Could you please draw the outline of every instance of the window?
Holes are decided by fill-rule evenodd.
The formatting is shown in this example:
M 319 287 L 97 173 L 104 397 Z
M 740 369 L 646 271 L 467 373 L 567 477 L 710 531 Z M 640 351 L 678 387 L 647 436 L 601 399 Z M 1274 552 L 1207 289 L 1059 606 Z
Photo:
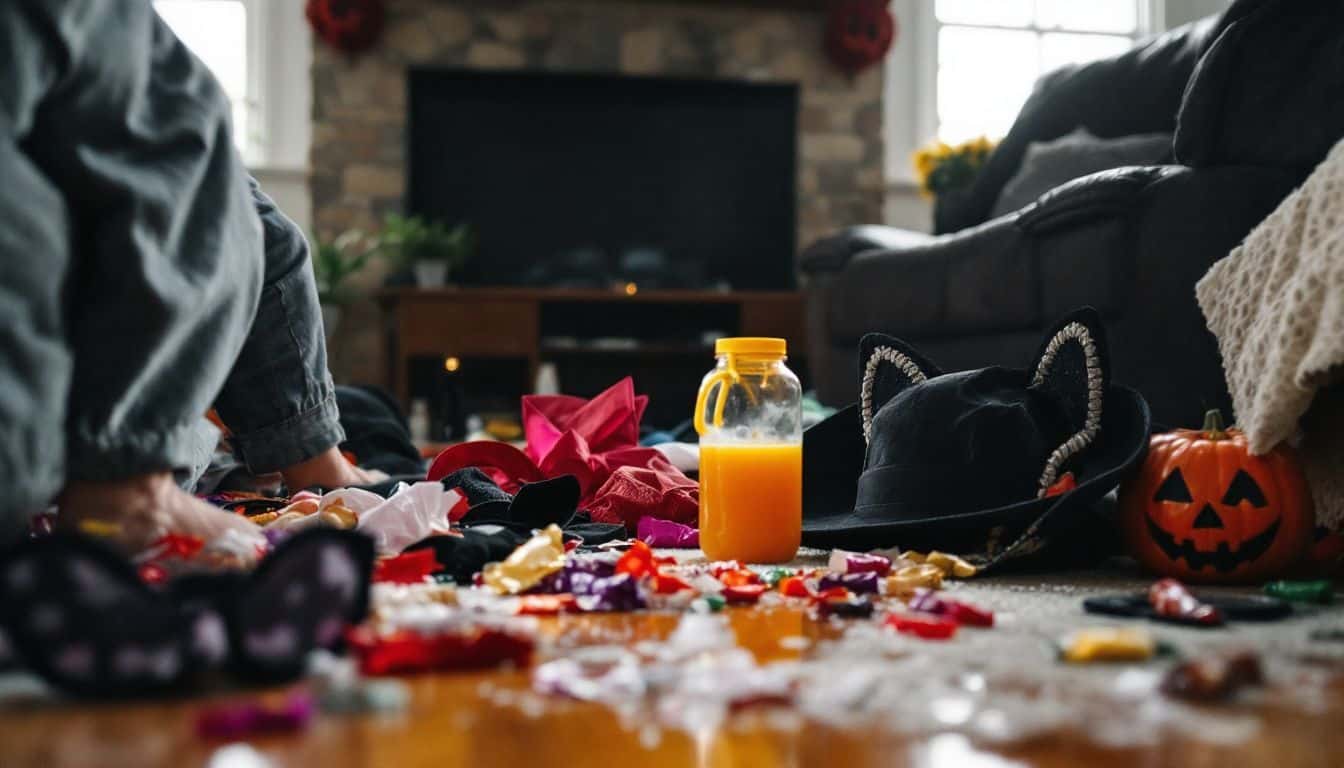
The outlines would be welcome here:
M 1129 49 L 1136 39 L 1154 27 L 1150 0 L 936 0 L 934 14 L 936 60 L 934 134 L 944 141 L 957 142 L 982 135 L 999 138 L 1006 133 L 1039 76 L 1061 66 L 1108 57 Z
M 232 103 L 235 142 L 245 159 L 254 160 L 259 150 L 258 135 L 261 127 L 257 107 L 257 48 L 253 43 L 250 0 L 154 0 L 154 6 L 159 15 L 189 49 L 209 67 Z

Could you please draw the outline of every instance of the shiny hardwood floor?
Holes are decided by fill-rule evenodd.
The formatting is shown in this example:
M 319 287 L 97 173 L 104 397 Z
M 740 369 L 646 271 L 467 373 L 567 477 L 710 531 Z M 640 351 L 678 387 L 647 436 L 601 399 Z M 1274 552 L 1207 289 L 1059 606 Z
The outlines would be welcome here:
M 1309 714 L 1261 708 L 1263 726 L 1253 740 L 1229 747 L 1179 737 L 1144 749 L 1101 749 L 1076 734 L 1063 734 L 1002 748 L 975 746 L 957 734 L 913 739 L 878 730 L 856 731 L 808 723 L 781 729 L 766 711 L 746 711 L 710 733 L 624 729 L 614 714 L 603 706 L 550 699 L 535 707 L 504 701 L 512 691 L 530 697 L 526 671 L 466 674 L 433 674 L 407 678 L 413 695 L 408 711 L 386 716 L 322 716 L 304 733 L 261 738 L 252 744 L 275 765 L 345 767 L 562 766 L 832 766 L 904 765 L 969 767 L 1021 765 L 1064 766 L 1325 766 L 1344 766 L 1344 688 L 1336 687 L 1321 711 Z M 9 768 L 87 766 L 154 766 L 207 765 L 219 744 L 199 740 L 193 731 L 196 711 L 215 696 L 131 704 L 30 704 L 0 709 L 0 765 Z M 763 661 L 800 653 L 780 646 L 779 638 L 797 635 L 821 637 L 831 631 L 796 612 L 729 612 L 737 638 Z M 548 619 L 542 628 L 555 637 L 572 640 L 619 637 L 635 640 L 664 637 L 675 625 L 675 615 L 629 614 Z

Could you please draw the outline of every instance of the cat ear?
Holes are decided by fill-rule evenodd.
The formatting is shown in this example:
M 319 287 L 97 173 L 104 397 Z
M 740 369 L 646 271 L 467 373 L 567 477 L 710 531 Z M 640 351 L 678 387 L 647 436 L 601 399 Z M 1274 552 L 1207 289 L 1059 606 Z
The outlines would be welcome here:
M 1094 441 L 1101 428 L 1103 396 L 1109 381 L 1110 370 L 1106 337 L 1100 316 L 1094 308 L 1086 307 L 1072 313 L 1060 320 L 1045 339 L 1031 366 L 1031 389 L 1048 394 L 1060 404 L 1071 431 L 1068 439 L 1051 453 L 1039 482 L 1041 494 L 1055 483 L 1063 464 Z
M 870 439 L 873 419 L 880 408 L 902 391 L 942 374 L 938 367 L 903 341 L 881 333 L 868 333 L 861 339 L 859 360 L 861 389 L 860 411 L 865 440 Z

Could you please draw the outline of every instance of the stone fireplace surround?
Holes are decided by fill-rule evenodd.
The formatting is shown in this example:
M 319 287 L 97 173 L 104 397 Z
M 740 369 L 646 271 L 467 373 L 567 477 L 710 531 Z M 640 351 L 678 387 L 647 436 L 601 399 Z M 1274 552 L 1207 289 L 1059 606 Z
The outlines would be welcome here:
M 852 79 L 832 67 L 822 51 L 824 13 L 789 3 L 670 0 L 388 0 L 388 28 L 376 48 L 352 60 L 317 42 L 313 62 L 313 134 L 310 183 L 315 231 L 325 239 L 353 226 L 374 231 L 385 212 L 400 210 L 405 187 L 406 70 L 411 66 L 675 76 L 797 83 L 800 89 L 797 232 L 799 247 L 844 225 L 881 221 L 883 196 L 882 71 L 877 66 Z M 374 307 L 370 303 L 347 310 L 333 364 L 343 379 L 373 383 L 379 378 L 381 347 Z M 366 274 L 371 288 L 382 275 Z

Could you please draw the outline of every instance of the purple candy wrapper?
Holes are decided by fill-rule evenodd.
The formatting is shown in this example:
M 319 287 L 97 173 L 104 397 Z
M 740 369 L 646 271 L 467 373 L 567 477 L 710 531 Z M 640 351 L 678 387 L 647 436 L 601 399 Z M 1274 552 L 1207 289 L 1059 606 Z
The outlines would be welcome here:
M 598 577 L 591 574 L 578 572 L 571 575 L 570 584 L 572 593 L 576 596 L 578 607 L 585 612 L 620 612 L 637 610 L 645 607 L 646 603 L 636 580 L 629 574 L 624 573 L 606 577 Z
M 261 733 L 291 732 L 301 730 L 309 724 L 315 711 L 312 697 L 306 694 L 292 694 L 280 707 L 270 707 L 254 702 L 221 705 L 204 710 L 197 716 L 196 729 L 199 736 L 211 739 L 234 740 Z
M 839 586 L 843 587 L 856 594 L 875 594 L 879 592 L 879 574 L 875 572 L 864 572 L 839 574 L 829 573 L 819 580 L 819 589 L 823 590 Z
M 695 528 L 673 521 L 660 519 L 645 515 L 639 521 L 637 527 L 637 538 L 652 547 L 663 548 L 696 548 L 700 547 L 699 531 Z
M 913 611 L 917 611 L 937 615 L 945 615 L 950 611 L 947 602 L 937 596 L 934 591 L 926 588 L 918 588 L 907 604 L 908 608 Z

